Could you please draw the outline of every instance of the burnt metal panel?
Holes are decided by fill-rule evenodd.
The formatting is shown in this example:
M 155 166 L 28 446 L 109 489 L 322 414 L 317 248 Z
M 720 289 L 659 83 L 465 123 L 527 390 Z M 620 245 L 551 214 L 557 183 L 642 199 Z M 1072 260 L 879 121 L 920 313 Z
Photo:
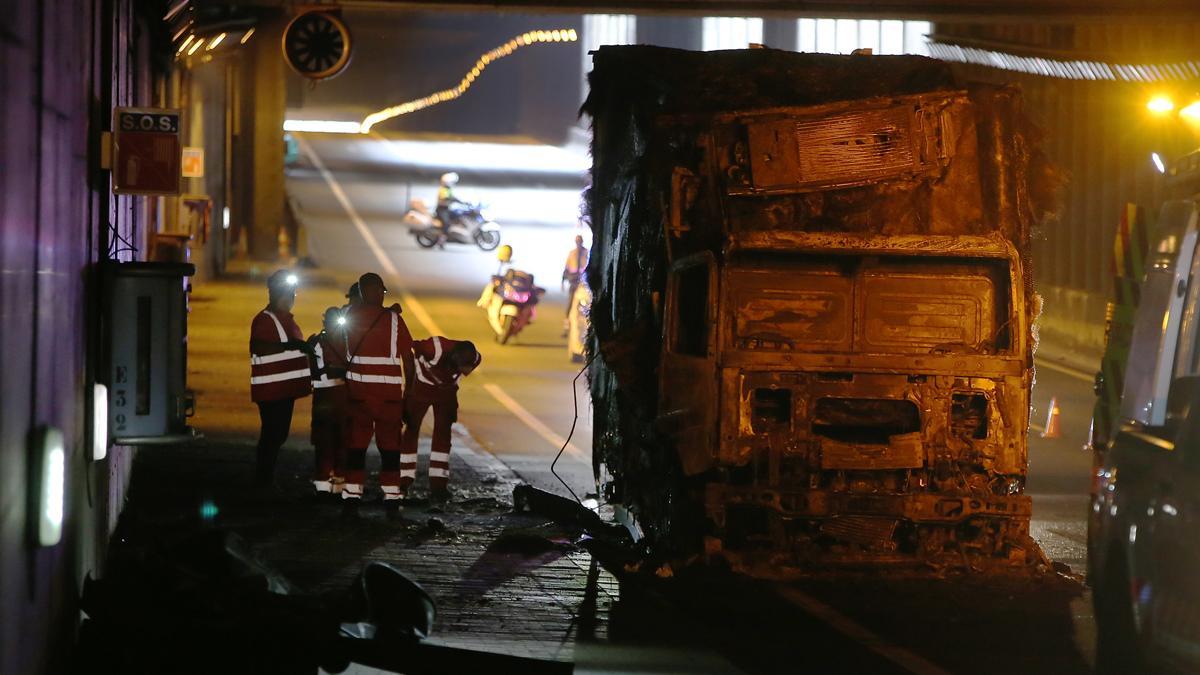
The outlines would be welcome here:
M 919 433 L 892 436 L 886 444 L 847 443 L 826 438 L 820 439 L 821 469 L 843 469 L 866 470 L 921 468 L 924 464 L 924 448 Z
M 965 96 L 959 92 L 838 103 L 807 108 L 738 113 L 718 117 L 716 122 L 730 125 L 718 131 L 718 143 L 726 148 L 719 156 L 721 172 L 728 177 L 727 188 L 730 195 L 823 190 L 907 179 L 939 173 L 953 154 L 957 139 L 950 109 L 965 104 Z
M 865 109 L 796 111 L 790 117 L 743 120 L 747 130 L 751 184 L 750 191 L 793 190 L 813 190 L 873 183 L 916 175 L 938 168 L 945 154 L 942 146 L 941 117 L 937 111 L 923 107 L 917 99 L 881 103 Z
M 758 351 L 846 352 L 851 350 L 854 326 L 852 280 L 826 265 L 826 269 L 788 270 L 787 274 L 769 271 L 745 272 L 731 278 L 730 306 L 734 308 L 732 342 L 736 349 Z
M 925 273 L 904 273 L 893 270 L 869 270 L 862 279 L 862 351 L 924 354 L 934 350 L 963 348 L 978 350 L 991 340 L 996 331 L 995 310 L 996 295 L 990 279 L 974 275 Z

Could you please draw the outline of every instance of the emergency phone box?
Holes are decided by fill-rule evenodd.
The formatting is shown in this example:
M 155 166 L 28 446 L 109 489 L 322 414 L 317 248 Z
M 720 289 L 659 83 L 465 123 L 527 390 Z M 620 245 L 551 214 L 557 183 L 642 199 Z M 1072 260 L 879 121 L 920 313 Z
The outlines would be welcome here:
M 129 445 L 177 443 L 194 439 L 196 435 L 186 422 L 194 410 L 194 397 L 186 387 L 187 327 L 187 299 L 186 278 L 196 273 L 194 265 L 182 263 L 141 262 L 109 262 L 102 265 L 104 332 L 106 363 L 97 378 L 107 383 L 109 395 L 109 429 L 115 443 Z

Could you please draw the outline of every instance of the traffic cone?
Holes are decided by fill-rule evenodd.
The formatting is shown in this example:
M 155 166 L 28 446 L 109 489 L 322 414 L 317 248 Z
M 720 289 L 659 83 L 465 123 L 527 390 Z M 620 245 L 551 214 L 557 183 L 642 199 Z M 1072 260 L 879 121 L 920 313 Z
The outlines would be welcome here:
M 1060 434 L 1060 409 L 1055 397 L 1052 397 L 1049 405 L 1049 409 L 1044 430 L 1040 437 L 1049 439 L 1058 438 Z

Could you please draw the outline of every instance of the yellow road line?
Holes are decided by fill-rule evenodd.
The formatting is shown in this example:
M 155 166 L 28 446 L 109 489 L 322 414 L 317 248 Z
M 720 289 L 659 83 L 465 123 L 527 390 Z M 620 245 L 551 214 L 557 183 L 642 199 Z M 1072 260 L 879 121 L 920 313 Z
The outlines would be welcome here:
M 408 308 L 417 320 L 431 336 L 444 336 L 445 334 L 440 328 L 432 317 L 425 309 L 420 301 L 397 282 L 397 284 L 400 289 L 400 296 L 404 307 Z
M 895 664 L 917 675 L 949 675 L 948 671 L 901 647 L 894 645 L 826 604 L 799 590 L 788 586 L 778 586 L 780 596 L 831 627 L 835 630 Z
M 580 460 L 590 463 L 590 456 L 572 443 L 567 443 L 567 439 L 554 432 L 504 391 L 500 386 L 490 382 L 485 382 L 482 387 L 515 416 L 557 450 L 566 446 L 565 451 Z

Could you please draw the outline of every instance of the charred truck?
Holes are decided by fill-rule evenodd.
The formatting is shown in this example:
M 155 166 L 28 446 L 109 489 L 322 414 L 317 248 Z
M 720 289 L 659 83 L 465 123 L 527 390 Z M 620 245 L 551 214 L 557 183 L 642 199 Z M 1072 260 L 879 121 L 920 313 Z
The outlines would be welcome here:
M 1031 500 L 1024 493 L 1036 299 L 1028 255 L 1031 226 L 1053 198 L 1054 171 L 1045 163 L 1014 89 L 958 84 L 946 64 L 922 57 L 801 54 L 764 49 L 704 53 L 640 46 L 599 48 L 594 54 L 586 112 L 593 122 L 593 166 L 587 206 L 595 239 L 587 276 L 593 292 L 590 381 L 595 411 L 594 466 L 608 500 L 659 550 L 722 556 L 744 572 L 773 576 L 816 567 L 898 565 L 992 569 L 1038 565 L 1045 558 L 1029 535 Z

